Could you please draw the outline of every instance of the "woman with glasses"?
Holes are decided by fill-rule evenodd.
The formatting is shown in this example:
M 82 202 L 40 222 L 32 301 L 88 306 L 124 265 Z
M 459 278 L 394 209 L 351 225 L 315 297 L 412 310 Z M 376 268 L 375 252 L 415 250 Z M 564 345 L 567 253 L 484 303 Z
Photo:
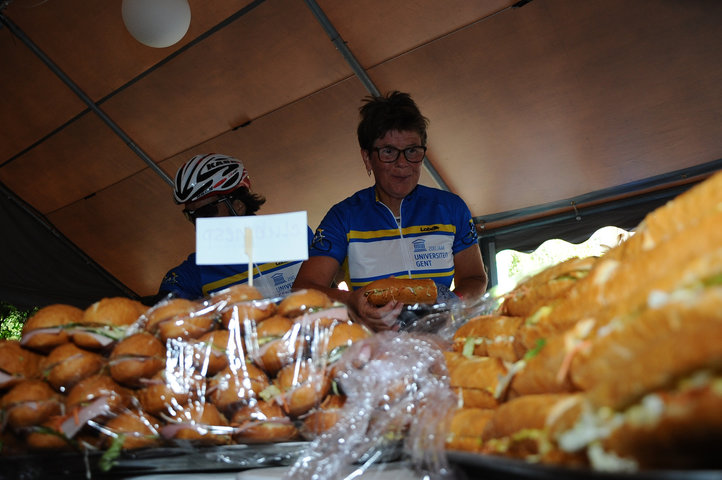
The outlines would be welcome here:
M 174 197 L 176 204 L 184 204 L 183 215 L 194 224 L 197 217 L 243 216 L 254 215 L 265 202 L 265 197 L 251 191 L 250 177 L 242 162 L 230 156 L 218 154 L 195 155 L 182 166 L 175 175 Z M 248 266 L 244 264 L 234 265 L 197 265 L 194 252 L 183 263 L 170 270 L 163 279 L 158 294 L 153 298 L 153 302 L 167 295 L 190 299 L 198 299 L 238 283 L 248 283 Z M 301 261 L 254 265 L 253 272 L 254 284 L 266 298 L 280 296 L 290 293 L 292 283 L 301 264 Z M 309 228 L 309 243 L 313 234 Z
M 408 93 L 393 92 L 385 96 L 368 97 L 360 109 L 361 119 L 357 131 L 363 161 L 369 176 L 373 173 L 375 183 L 333 206 L 325 216 L 315 233 L 308 260 L 304 262 L 293 285 L 293 289 L 316 288 L 349 305 L 358 320 L 377 330 L 392 329 L 402 306 L 395 301 L 379 308 L 372 306 L 363 295 L 362 287 L 374 280 L 393 276 L 401 278 L 431 278 L 437 283 L 440 291 L 449 292 L 453 279 L 455 296 L 479 296 L 485 292 L 487 281 L 474 224 L 468 208 L 461 198 L 452 193 L 418 184 L 426 148 L 428 122 Z M 351 291 L 337 289 L 330 287 L 342 268 Z

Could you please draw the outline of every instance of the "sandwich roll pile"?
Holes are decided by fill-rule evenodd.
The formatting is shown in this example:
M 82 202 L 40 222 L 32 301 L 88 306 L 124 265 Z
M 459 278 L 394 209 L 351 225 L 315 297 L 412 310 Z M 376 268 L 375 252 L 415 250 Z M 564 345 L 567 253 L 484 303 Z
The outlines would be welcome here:
M 591 467 L 596 470 L 629 471 L 656 469 L 721 469 L 722 463 L 715 452 L 722 441 L 722 209 L 722 174 L 716 174 L 648 215 L 630 238 L 597 258 L 574 258 L 549 268 L 520 283 L 505 298 L 494 314 L 469 319 L 455 334 L 447 361 L 451 372 L 464 362 L 458 356 L 477 363 L 477 381 L 465 380 L 468 385 L 490 377 L 483 359 L 496 359 L 504 368 L 477 388 L 493 393 L 493 400 L 482 405 L 462 395 L 447 437 L 447 448 L 523 459 L 527 461 Z
M 199 301 L 168 297 L 150 308 L 128 298 L 105 298 L 85 309 L 60 304 L 43 307 L 26 322 L 21 339 L 0 341 L 0 413 L 2 417 L 2 455 L 33 454 L 50 451 L 123 450 L 164 446 L 213 445 L 280 442 L 315 438 L 334 424 L 346 397 L 335 385 L 334 364 L 354 342 L 372 336 L 370 329 L 350 321 L 345 306 L 335 303 L 321 291 L 301 290 L 282 298 L 266 299 L 255 288 L 244 285 L 231 287 Z

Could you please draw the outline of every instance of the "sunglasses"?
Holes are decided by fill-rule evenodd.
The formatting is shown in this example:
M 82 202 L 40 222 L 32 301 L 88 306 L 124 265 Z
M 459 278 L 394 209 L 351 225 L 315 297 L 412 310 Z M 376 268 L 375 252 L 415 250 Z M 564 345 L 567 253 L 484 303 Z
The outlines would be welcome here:
M 238 216 L 238 214 L 234 209 L 232 205 L 233 198 L 228 197 L 221 197 L 215 201 L 195 209 L 183 209 L 184 216 L 191 222 L 195 224 L 195 219 L 201 217 L 205 218 L 208 217 L 216 217 L 219 213 L 219 204 L 225 203 L 228 208 L 231 215 Z

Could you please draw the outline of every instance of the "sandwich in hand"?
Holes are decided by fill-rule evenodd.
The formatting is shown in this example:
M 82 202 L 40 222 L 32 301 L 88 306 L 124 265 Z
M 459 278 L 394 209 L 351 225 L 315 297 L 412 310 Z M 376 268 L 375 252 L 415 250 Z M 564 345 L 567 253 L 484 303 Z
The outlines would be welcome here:
M 382 306 L 393 300 L 399 301 L 404 304 L 434 304 L 437 299 L 437 287 L 433 280 L 429 279 L 409 279 L 391 277 L 374 281 L 364 287 L 364 295 L 370 303 L 376 306 Z

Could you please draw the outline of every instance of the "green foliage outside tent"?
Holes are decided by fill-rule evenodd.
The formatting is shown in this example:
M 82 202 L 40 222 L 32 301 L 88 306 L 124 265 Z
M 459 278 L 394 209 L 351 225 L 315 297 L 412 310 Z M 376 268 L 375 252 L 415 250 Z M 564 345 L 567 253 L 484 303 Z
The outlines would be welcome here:
M 20 339 L 23 325 L 29 316 L 37 310 L 37 308 L 33 308 L 29 310 L 23 310 L 18 308 L 11 304 L 4 302 L 0 302 L 0 339 Z

